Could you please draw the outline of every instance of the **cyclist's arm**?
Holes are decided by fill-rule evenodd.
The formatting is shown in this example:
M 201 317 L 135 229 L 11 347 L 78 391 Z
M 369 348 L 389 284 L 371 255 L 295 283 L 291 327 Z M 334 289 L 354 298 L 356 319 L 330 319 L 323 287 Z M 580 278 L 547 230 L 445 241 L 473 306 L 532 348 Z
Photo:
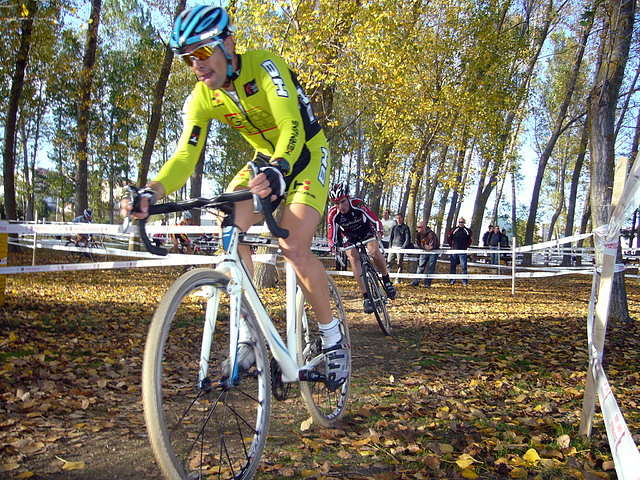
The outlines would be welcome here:
M 185 102 L 183 109 L 183 129 L 175 151 L 171 158 L 164 164 L 157 176 L 148 186 L 160 194 L 160 198 L 178 189 L 184 185 L 193 172 L 200 156 L 201 151 L 205 143 L 210 117 L 205 111 L 204 102 L 200 99 L 204 93 L 202 89 L 208 88 L 199 82 Z

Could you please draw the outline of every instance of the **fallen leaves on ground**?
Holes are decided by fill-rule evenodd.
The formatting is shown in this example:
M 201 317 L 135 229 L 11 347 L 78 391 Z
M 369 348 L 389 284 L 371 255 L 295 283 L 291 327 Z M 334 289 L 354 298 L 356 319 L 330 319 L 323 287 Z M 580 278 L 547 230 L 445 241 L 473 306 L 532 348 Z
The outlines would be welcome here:
M 373 317 L 362 314 L 361 298 L 351 279 L 337 278 L 350 321 L 354 369 L 349 413 L 337 428 L 323 429 L 311 423 L 298 397 L 274 403 L 271 433 L 260 470 L 260 478 L 307 478 L 392 479 L 465 478 L 616 479 L 616 475 L 599 409 L 590 439 L 579 438 L 578 431 L 588 359 L 585 328 L 591 279 L 574 276 L 518 282 L 516 295 L 512 297 L 510 282 L 472 282 L 468 288 L 435 282 L 431 289 L 400 285 L 398 299 L 391 303 L 394 337 L 382 337 Z M 94 478 L 93 465 L 106 453 L 97 450 L 97 439 L 114 439 L 124 443 L 145 437 L 140 398 L 140 371 L 147 326 L 160 297 L 179 273 L 179 269 L 158 269 L 21 275 L 8 278 L 5 304 L 0 311 L 0 474 L 12 478 L 37 478 L 48 472 L 72 472 L 74 478 Z M 610 323 L 605 351 L 605 370 L 636 443 L 640 440 L 640 374 L 636 371 L 640 361 L 640 297 L 636 284 L 628 282 L 628 302 L 634 321 L 629 324 Z M 142 478 L 127 464 L 111 466 L 116 479 Z M 279 295 L 269 290 L 265 298 L 280 315 Z M 159 478 L 157 470 L 147 470 L 144 478 Z

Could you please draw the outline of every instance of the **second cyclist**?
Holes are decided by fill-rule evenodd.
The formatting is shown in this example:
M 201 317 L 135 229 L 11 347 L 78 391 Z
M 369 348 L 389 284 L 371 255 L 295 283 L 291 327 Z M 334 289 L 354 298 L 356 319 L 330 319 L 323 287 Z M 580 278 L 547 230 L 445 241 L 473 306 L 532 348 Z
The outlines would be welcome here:
M 375 237 L 378 239 L 367 244 L 368 251 L 382 277 L 385 290 L 388 298 L 393 300 L 396 296 L 396 290 L 390 280 L 387 265 L 378 243 L 383 233 L 382 223 L 372 210 L 359 198 L 350 197 L 348 185 L 339 183 L 330 188 L 329 197 L 334 204 L 329 210 L 327 215 L 329 248 L 335 253 L 338 247 L 347 246 Z M 356 249 L 351 249 L 346 251 L 350 262 L 353 274 L 357 281 L 364 298 L 364 313 L 373 313 L 374 309 L 373 303 L 366 290 L 359 257 Z

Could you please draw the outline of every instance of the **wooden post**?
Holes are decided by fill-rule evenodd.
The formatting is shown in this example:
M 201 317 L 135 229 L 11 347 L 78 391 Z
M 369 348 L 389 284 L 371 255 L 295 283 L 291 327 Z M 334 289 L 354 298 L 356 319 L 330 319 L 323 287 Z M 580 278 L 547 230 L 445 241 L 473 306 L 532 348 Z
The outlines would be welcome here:
M 601 270 L 598 291 L 598 296 L 594 314 L 594 329 L 592 338 L 593 344 L 597 352 L 598 357 L 602 358 L 612 291 L 613 277 L 615 271 L 616 253 L 610 254 L 604 254 L 598 251 L 598 242 L 594 237 L 596 248 L 595 254 L 596 264 L 601 266 Z M 591 436 L 597 393 L 591 361 L 587 374 L 579 433 L 587 437 Z M 622 194 L 628 171 L 628 159 L 622 157 L 617 164 L 615 173 L 611 207 L 609 217 L 614 210 Z M 615 237 L 619 240 L 619 231 Z
M 516 245 L 517 239 L 516 235 L 513 236 L 512 247 L 512 269 L 511 267 L 512 273 L 512 295 L 515 295 L 516 273 Z
M 8 263 L 8 233 L 0 233 L 0 268 L 7 267 Z M 5 295 L 6 279 L 6 275 L 0 274 L 0 305 L 4 304 Z M 8 223 L 6 222 L 0 222 L 3 223 Z

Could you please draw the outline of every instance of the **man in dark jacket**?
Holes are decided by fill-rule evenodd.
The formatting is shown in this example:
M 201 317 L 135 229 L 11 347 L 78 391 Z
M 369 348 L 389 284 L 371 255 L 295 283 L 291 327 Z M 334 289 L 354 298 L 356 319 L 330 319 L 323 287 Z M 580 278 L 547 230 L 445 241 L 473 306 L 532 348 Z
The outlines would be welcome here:
M 409 227 L 404 222 L 404 217 L 400 212 L 396 216 L 396 223 L 391 230 L 389 241 L 390 248 L 406 249 L 410 248 L 411 240 L 411 235 Z M 403 272 L 403 265 L 404 253 L 390 253 L 388 259 L 388 265 L 390 269 L 395 260 L 398 262 L 398 273 Z M 398 283 L 398 279 L 396 276 L 395 283 Z
M 458 222 L 458 226 L 451 230 L 448 235 L 448 241 L 452 250 L 466 250 L 471 244 L 473 239 L 471 230 L 465 226 L 465 218 L 460 218 Z M 461 273 L 467 275 L 467 253 L 455 253 L 450 255 L 450 274 L 456 274 L 457 265 L 461 264 Z M 468 285 L 468 279 L 464 278 L 462 281 L 463 285 Z M 451 285 L 455 284 L 455 280 L 453 277 L 450 281 Z
M 418 222 L 415 243 L 416 247 L 421 248 L 429 252 L 440 249 L 440 242 L 436 233 L 429 228 L 424 221 Z M 433 253 L 431 254 L 424 254 L 420 255 L 419 262 L 416 273 L 419 274 L 423 274 L 426 267 L 428 276 L 435 272 L 436 265 L 439 254 L 437 253 Z M 427 277 L 424 281 L 425 287 L 430 287 L 432 279 Z M 416 279 L 411 282 L 410 286 L 419 286 L 420 280 Z
M 495 265 L 499 265 L 499 250 L 502 244 L 502 234 L 498 225 L 495 225 L 492 230 L 487 239 L 488 247 L 492 250 L 497 250 L 491 253 L 491 264 Z
M 488 229 L 484 234 L 482 238 L 483 245 L 484 247 L 488 247 L 488 238 L 491 233 L 492 233 L 493 227 L 494 226 L 490 225 L 489 224 Z

